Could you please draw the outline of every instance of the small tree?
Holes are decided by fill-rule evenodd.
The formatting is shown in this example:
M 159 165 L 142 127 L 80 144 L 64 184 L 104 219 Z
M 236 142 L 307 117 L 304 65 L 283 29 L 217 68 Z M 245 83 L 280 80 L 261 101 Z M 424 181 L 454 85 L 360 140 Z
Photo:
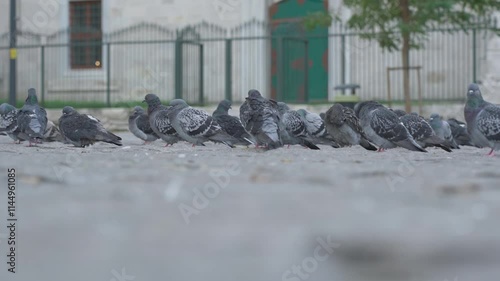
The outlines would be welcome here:
M 377 41 L 383 49 L 390 51 L 401 51 L 403 74 L 403 89 L 406 103 L 405 110 L 410 112 L 410 50 L 422 48 L 430 30 L 445 25 L 447 26 L 446 32 L 466 31 L 478 26 L 478 18 L 490 16 L 494 12 L 500 11 L 500 1 L 495 0 L 375 0 L 344 0 L 344 4 L 353 12 L 347 23 L 349 27 L 358 30 L 363 38 Z M 330 25 L 333 17 L 328 15 L 314 14 L 306 18 L 304 22 L 307 28 Z

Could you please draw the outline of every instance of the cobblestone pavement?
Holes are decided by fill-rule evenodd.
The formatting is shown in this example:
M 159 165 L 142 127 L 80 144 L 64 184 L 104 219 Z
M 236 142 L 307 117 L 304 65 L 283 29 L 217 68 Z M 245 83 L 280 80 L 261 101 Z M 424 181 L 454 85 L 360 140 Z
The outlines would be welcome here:
M 0 198 L 0 280 L 95 281 L 169 280 L 250 281 L 279 280 L 372 280 L 459 281 L 498 280 L 500 272 L 500 156 L 486 157 L 487 149 L 464 148 L 450 153 L 431 148 L 427 154 L 395 149 L 382 153 L 370 152 L 358 147 L 338 149 L 323 146 L 319 152 L 296 146 L 266 152 L 244 147 L 232 148 L 208 143 L 206 147 L 194 147 L 181 143 L 167 148 L 159 141 L 146 145 L 128 133 L 122 133 L 124 147 L 99 144 L 83 149 L 57 143 L 43 144 L 36 148 L 13 144 L 9 138 L 0 135 L 1 178 L 2 186 Z M 7 174 L 8 167 L 16 169 L 16 274 L 8 273 Z

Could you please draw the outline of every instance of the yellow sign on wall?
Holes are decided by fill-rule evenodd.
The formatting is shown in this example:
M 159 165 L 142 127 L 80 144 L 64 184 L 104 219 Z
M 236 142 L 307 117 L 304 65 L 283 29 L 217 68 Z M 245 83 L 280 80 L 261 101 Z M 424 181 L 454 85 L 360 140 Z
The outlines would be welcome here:
M 10 59 L 15 60 L 13 59 L 17 59 L 17 49 L 15 48 L 11 48 L 10 51 Z

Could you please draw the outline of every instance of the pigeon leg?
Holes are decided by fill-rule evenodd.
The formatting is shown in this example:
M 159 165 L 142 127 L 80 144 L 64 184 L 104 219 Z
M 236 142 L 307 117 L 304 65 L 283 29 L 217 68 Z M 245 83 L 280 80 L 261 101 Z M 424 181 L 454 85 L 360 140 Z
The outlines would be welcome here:
M 492 150 L 486 155 L 491 157 L 495 156 L 494 149 L 495 148 L 490 149 Z
M 378 150 L 378 152 L 383 152 L 386 150 L 384 148 L 380 147 Z
M 287 148 L 288 150 L 290 147 L 290 145 L 288 145 Z
M 192 147 L 195 147 L 195 144 L 192 144 Z
M 169 146 L 168 142 L 164 147 L 168 147 Z
M 34 142 L 34 146 L 33 143 L 31 140 L 31 139 L 28 140 L 29 144 L 28 143 L 27 147 L 36 147 L 37 146 L 36 143 L 36 139 Z

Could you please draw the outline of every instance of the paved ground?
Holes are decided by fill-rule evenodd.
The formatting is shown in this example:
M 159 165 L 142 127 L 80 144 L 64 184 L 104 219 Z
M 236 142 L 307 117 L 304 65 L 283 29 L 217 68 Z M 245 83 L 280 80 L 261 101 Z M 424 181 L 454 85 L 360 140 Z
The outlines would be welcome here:
M 185 143 L 165 148 L 161 142 L 145 145 L 127 133 L 123 133 L 124 147 L 100 144 L 84 149 L 54 143 L 32 148 L 13 144 L 9 138 L 0 136 L 1 186 L 7 186 L 7 168 L 15 168 L 17 183 L 17 262 L 15 275 L 7 272 L 6 188 L 1 188 L 0 203 L 0 280 L 95 281 L 168 280 L 253 281 L 276 280 L 380 280 L 459 281 L 498 280 L 500 273 L 500 157 L 486 157 L 487 149 L 465 148 L 450 154 L 436 148 L 425 154 L 396 149 L 381 153 L 368 152 L 359 147 L 340 149 L 325 147 L 320 151 L 307 150 L 300 147 L 264 152 L 251 148 L 230 148 L 220 145 L 193 148 Z

